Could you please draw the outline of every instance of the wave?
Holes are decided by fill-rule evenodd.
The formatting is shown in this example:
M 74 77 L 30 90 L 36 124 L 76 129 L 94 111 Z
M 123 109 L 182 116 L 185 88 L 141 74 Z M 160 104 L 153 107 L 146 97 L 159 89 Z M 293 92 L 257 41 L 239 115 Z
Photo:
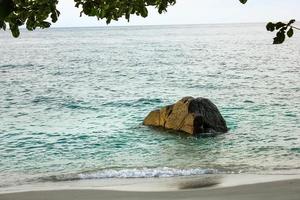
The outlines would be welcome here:
M 217 174 L 220 172 L 215 169 L 204 169 L 200 168 L 188 169 L 180 169 L 165 167 L 161 168 L 149 168 L 117 169 L 107 169 L 98 171 L 84 172 L 76 174 L 69 174 L 57 175 L 39 178 L 43 181 L 67 181 L 78 180 L 97 179 L 120 178 L 161 178 L 172 177 L 187 176 L 191 176 L 207 174 Z
M 133 100 L 129 100 L 113 101 L 105 102 L 101 105 L 103 106 L 112 107 L 139 107 L 147 105 L 159 105 L 164 102 L 162 101 L 164 100 L 157 98 L 139 98 L 141 99 Z
M 34 105 L 39 104 L 43 104 L 49 107 L 46 109 L 49 110 L 56 107 L 57 108 L 65 108 L 73 110 L 89 110 L 98 111 L 99 109 L 100 108 L 90 105 L 90 102 L 85 102 L 81 100 L 77 100 L 59 97 L 49 96 L 37 96 L 31 101 Z M 141 99 L 133 100 L 132 100 L 110 101 L 102 103 L 101 106 L 108 107 L 142 107 L 146 105 L 159 105 L 163 103 L 163 100 L 162 100 L 158 98 L 149 99 L 143 98 L 139 98 Z
M 36 96 L 32 101 L 33 104 L 35 105 L 42 104 L 40 105 L 45 105 L 47 106 L 46 110 L 49 110 L 54 108 L 59 109 L 64 108 L 74 110 L 87 110 L 96 111 L 100 110 L 96 107 L 93 107 L 89 102 L 85 102 L 80 100 L 73 100 L 56 97 L 48 96 Z
M 10 69 L 19 68 L 30 67 L 34 67 L 34 64 L 29 63 L 27 64 L 8 64 L 0 65 L 0 69 Z

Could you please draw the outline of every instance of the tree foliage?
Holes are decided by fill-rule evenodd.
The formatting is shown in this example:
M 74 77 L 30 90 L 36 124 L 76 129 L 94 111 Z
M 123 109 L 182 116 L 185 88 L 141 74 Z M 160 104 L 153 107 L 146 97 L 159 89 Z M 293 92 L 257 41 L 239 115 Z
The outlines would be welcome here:
M 48 28 L 58 20 L 60 13 L 57 9 L 58 0 L 0 0 L 0 29 L 6 30 L 7 26 L 8 25 L 11 32 L 14 37 L 18 37 L 20 33 L 19 27 L 25 25 L 27 29 L 31 31 L 37 28 Z M 105 19 L 107 24 L 114 20 L 124 17 L 129 21 L 131 15 L 135 15 L 144 17 L 148 17 L 148 7 L 152 6 L 156 8 L 160 14 L 167 11 L 168 6 L 173 6 L 176 2 L 176 0 L 74 0 L 75 6 L 81 9 L 80 16 L 83 14 L 90 16 L 97 17 L 98 19 Z M 283 43 L 286 37 L 292 37 L 294 33 L 294 29 L 299 29 L 291 25 L 296 21 L 291 19 L 288 23 L 279 22 L 275 23 L 269 22 L 266 27 L 268 31 L 277 31 L 276 36 L 273 42 L 275 44 L 279 44 Z M 247 3 L 247 0 L 238 0 L 243 4 Z
M 276 30 L 277 31 L 276 35 L 273 39 L 273 44 L 281 44 L 285 41 L 286 37 L 292 37 L 294 33 L 294 29 L 295 29 L 299 30 L 300 29 L 291 25 L 296 22 L 295 21 L 294 18 L 287 23 L 279 22 L 276 23 L 270 22 L 266 25 L 266 28 L 267 30 L 272 32 Z M 248 1 L 246 0 L 238 0 L 242 3 L 244 4 Z
M 8 24 L 13 36 L 18 37 L 20 33 L 18 28 L 24 24 L 28 30 L 33 30 L 37 28 L 47 28 L 51 26 L 51 22 L 48 21 L 49 17 L 54 24 L 56 22 L 60 14 L 60 13 L 57 9 L 58 0 L 0 0 L 0 29 L 6 29 L 7 24 Z M 88 16 L 93 16 L 99 19 L 105 19 L 107 24 L 114 20 L 124 17 L 129 21 L 131 15 L 136 15 L 144 17 L 148 16 L 148 6 L 154 6 L 160 14 L 163 12 L 167 11 L 167 7 L 176 3 L 176 0 L 74 0 L 75 6 L 81 9 L 80 15 L 84 14 Z
M 294 18 L 287 23 L 279 22 L 275 23 L 269 22 L 266 26 L 266 28 L 267 30 L 272 32 L 276 30 L 277 31 L 276 35 L 273 39 L 273 44 L 280 44 L 284 42 L 286 37 L 292 37 L 294 33 L 294 29 L 299 29 L 291 25 L 295 22 Z

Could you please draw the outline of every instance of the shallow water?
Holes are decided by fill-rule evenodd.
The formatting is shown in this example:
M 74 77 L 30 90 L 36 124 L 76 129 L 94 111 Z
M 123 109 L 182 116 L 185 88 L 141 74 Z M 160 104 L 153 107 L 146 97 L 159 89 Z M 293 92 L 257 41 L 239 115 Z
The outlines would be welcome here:
M 272 34 L 265 31 L 264 24 L 228 25 L 154 26 L 140 27 L 64 28 L 30 32 L 22 31 L 21 38 L 13 39 L 8 32 L 0 32 L 0 159 L 0 187 L 36 181 L 51 181 L 121 177 L 162 177 L 196 175 L 209 173 L 284 173 L 293 169 L 293 173 L 300 173 L 300 73 L 300 39 L 299 34 L 282 45 L 271 45 Z M 142 121 L 149 111 L 164 105 L 173 103 L 184 96 L 205 97 L 210 99 L 218 106 L 226 121 L 230 131 L 226 134 L 211 138 L 197 138 L 178 133 L 167 132 L 142 126 Z

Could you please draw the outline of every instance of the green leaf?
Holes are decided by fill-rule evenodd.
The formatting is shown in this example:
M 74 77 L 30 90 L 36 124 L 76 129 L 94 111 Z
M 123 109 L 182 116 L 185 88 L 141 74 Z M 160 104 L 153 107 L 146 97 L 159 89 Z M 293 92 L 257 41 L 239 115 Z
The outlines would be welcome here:
M 145 18 L 146 17 L 148 16 L 148 11 L 146 7 L 143 7 L 142 11 L 141 9 L 141 16 Z
M 87 1 L 87 2 L 83 4 L 82 9 L 83 9 L 83 13 L 88 16 L 90 16 L 90 14 L 92 10 L 93 7 L 92 6 L 91 2 Z
M 75 5 L 75 7 L 79 8 L 79 6 L 81 3 L 82 2 L 77 2 Z
M 51 25 L 52 24 L 46 21 L 43 21 L 40 23 L 40 27 L 43 28 L 49 28 Z
M 275 29 L 275 24 L 271 22 L 270 22 L 266 25 L 266 29 L 269 31 L 273 32 Z
M 287 33 L 288 38 L 289 37 L 292 37 L 294 33 L 293 28 L 290 28 Z
M 238 0 L 243 4 L 245 4 L 247 1 L 248 0 Z
M 55 23 L 57 21 L 58 17 L 56 13 L 57 12 L 53 12 L 50 17 L 51 17 L 53 23 Z
M 16 38 L 19 37 L 20 33 L 18 26 L 11 24 L 10 25 L 10 29 L 13 36 L 14 37 Z
M 3 29 L 5 32 L 6 28 L 6 23 L 5 22 L 0 20 L 0 29 Z
M 279 31 L 276 35 L 276 36 L 273 41 L 273 44 L 282 44 L 284 42 L 285 38 L 285 31 Z
M 275 25 L 276 30 L 277 30 L 287 25 L 281 22 L 277 22 Z
M 291 19 L 287 25 L 289 26 L 294 23 L 295 23 L 295 21 L 297 20 L 293 19 L 292 20 Z

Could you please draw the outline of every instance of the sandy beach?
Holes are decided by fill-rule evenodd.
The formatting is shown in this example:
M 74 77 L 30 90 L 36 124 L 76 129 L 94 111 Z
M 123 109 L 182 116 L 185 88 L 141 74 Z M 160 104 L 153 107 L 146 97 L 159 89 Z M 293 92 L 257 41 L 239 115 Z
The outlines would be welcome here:
M 101 182 L 93 181 L 73 183 L 67 187 L 68 183 L 57 183 L 55 188 L 47 183 L 43 186 L 29 188 L 23 187 L 23 191 L 19 189 L 15 191 L 6 191 L 0 195 L 0 200 L 75 200 L 122 199 L 188 199 L 192 200 L 196 199 L 219 200 L 219 199 L 242 200 L 254 199 L 259 200 L 299 200 L 300 192 L 300 180 L 299 176 L 291 175 L 280 176 L 242 175 L 229 175 L 222 178 L 213 176 L 208 176 L 204 178 L 197 177 L 183 178 L 155 179 L 144 181 L 140 179 L 124 181 L 119 182 L 119 185 L 96 187 Z
M 130 200 L 135 199 L 158 199 L 156 200 L 165 199 L 188 199 L 192 200 L 196 199 L 219 200 L 224 200 L 228 199 L 233 200 L 265 200 L 269 199 L 276 200 L 299 200 L 300 192 L 300 179 L 294 180 L 279 181 L 246 185 L 230 187 L 210 189 L 197 189 L 191 190 L 191 189 L 179 191 L 153 192 L 140 192 L 118 191 L 96 190 L 63 190 L 41 191 L 21 192 L 17 193 L 1 194 L 0 197 L 1 200 L 73 200 L 87 200 L 110 199 L 112 200 L 117 199 L 126 199 Z

